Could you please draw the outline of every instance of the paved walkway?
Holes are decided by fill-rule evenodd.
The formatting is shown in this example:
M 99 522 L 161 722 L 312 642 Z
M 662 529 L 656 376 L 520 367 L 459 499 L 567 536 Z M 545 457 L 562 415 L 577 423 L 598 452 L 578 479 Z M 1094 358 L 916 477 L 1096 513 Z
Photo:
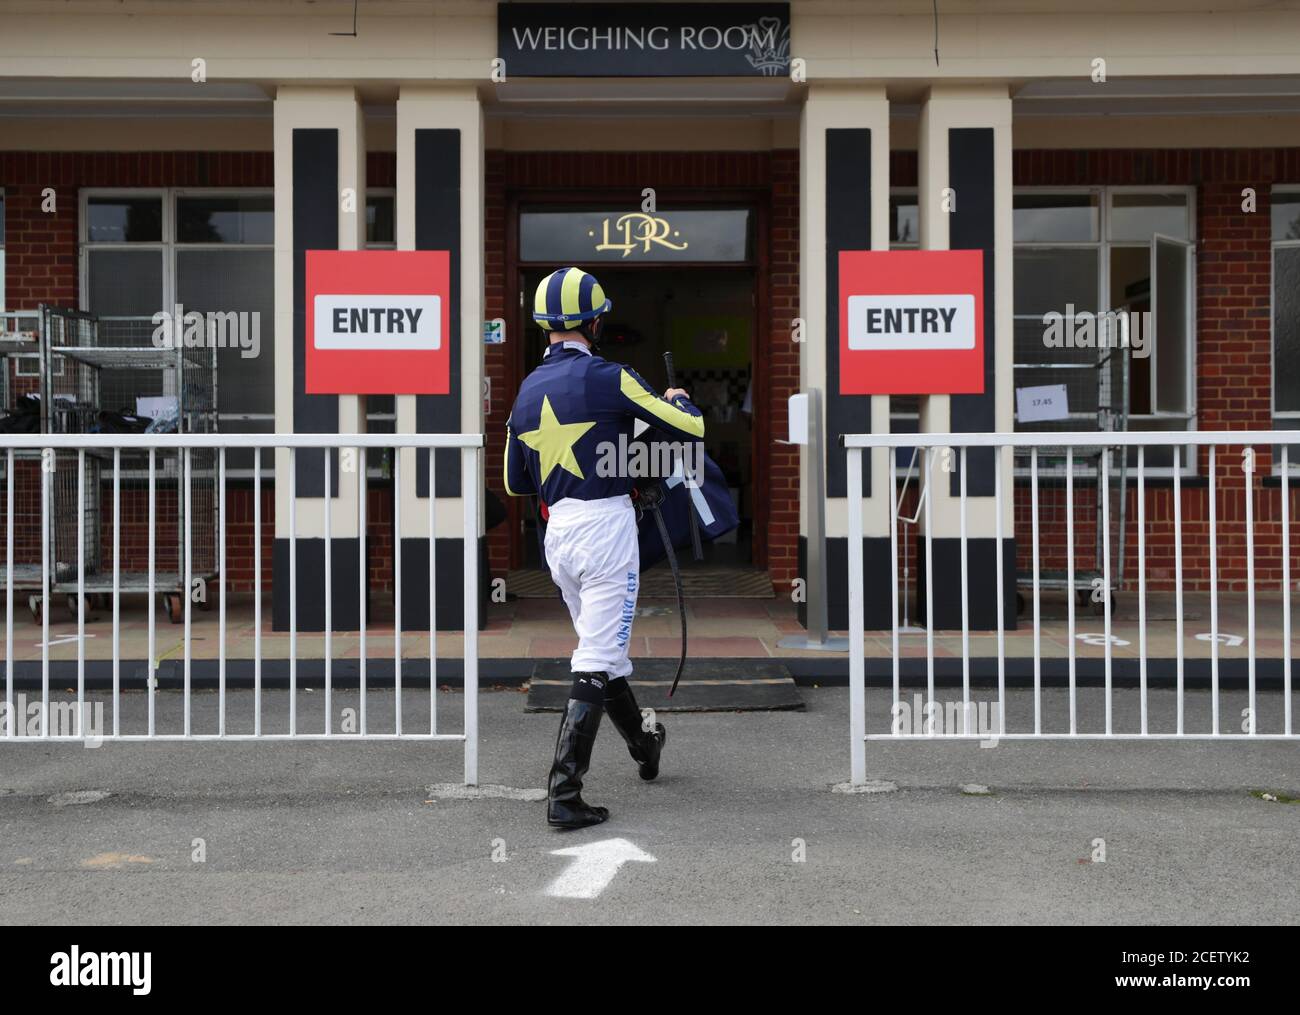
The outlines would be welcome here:
M 780 648 L 783 637 L 805 633 L 792 602 L 779 599 L 700 599 L 687 602 L 691 652 L 694 658 L 799 658 L 844 659 L 847 655 Z M 560 600 L 522 599 L 488 605 L 486 629 L 479 634 L 480 657 L 487 659 L 561 658 L 569 655 L 577 643 Z M 679 623 L 673 599 L 642 599 L 630 644 L 633 658 L 675 658 L 679 651 Z M 1247 658 L 1249 630 L 1245 595 L 1223 595 L 1219 599 L 1220 659 Z M 1174 596 L 1161 594 L 1148 597 L 1148 658 L 1174 658 L 1176 649 Z M 1273 593 L 1256 596 L 1256 651 L 1259 658 L 1280 658 L 1283 649 L 1281 596 Z M 1187 595 L 1184 606 L 1184 658 L 1209 658 L 1210 607 L 1207 594 Z M 232 596 L 227 619 L 227 657 L 252 658 L 255 620 L 251 596 Z M 147 655 L 148 625 L 144 598 L 134 595 L 125 599 L 121 623 L 121 658 L 143 658 Z M 1064 598 L 1044 600 L 1040 650 L 1044 658 L 1064 658 L 1070 641 Z M 1125 595 L 1112 625 L 1112 652 L 1116 659 L 1137 658 L 1139 646 L 1136 595 Z M 77 659 L 77 623 L 61 601 L 50 615 L 50 659 Z M 1075 648 L 1080 660 L 1104 655 L 1103 618 L 1084 608 L 1076 611 Z M 218 657 L 218 610 L 214 607 L 193 610 L 192 655 L 197 659 Z M 14 659 L 40 660 L 42 634 L 21 601 L 14 604 Z M 391 604 L 376 604 L 374 620 L 367 633 L 366 658 L 392 658 L 394 649 Z M 87 659 L 112 658 L 111 611 L 102 609 L 88 612 L 85 643 Z M 158 657 L 165 659 L 182 654 L 182 626 L 170 624 L 160 609 L 155 623 Z M 264 659 L 288 658 L 289 634 L 270 630 L 270 604 L 264 600 L 262 631 Z M 1024 616 L 1017 631 L 1005 633 L 1007 657 L 1031 658 L 1035 649 L 1031 617 Z M 935 658 L 961 659 L 961 632 L 936 632 Z M 900 657 L 925 658 L 926 632 L 913 629 L 900 635 Z M 972 658 L 997 656 L 997 635 L 993 632 L 971 632 L 969 639 Z M 337 659 L 357 658 L 360 649 L 356 632 L 334 634 L 331 655 Z M 403 632 L 403 658 L 426 658 L 429 648 L 427 632 Z M 891 658 L 891 637 L 888 631 L 867 633 L 866 649 L 868 657 Z M 436 638 L 439 658 L 456 658 L 462 654 L 459 632 L 440 632 Z M 323 635 L 298 633 L 299 658 L 321 658 L 324 646 Z M 1293 623 L 1293 655 L 1300 655 L 1300 612 Z
M 567 835 L 546 828 L 543 803 L 506 797 L 449 799 L 444 785 L 462 779 L 458 743 L 329 743 L 40 745 L 0 747 L 0 923 L 515 923 L 537 925 L 582 923 L 985 924 L 1294 924 L 1300 808 L 1280 801 L 1299 793 L 1295 744 L 1227 738 L 1218 743 L 1121 742 L 1027 743 L 870 743 L 867 774 L 897 784 L 897 791 L 856 796 L 831 791 L 849 773 L 848 691 L 807 689 L 807 712 L 702 714 L 665 717 L 671 733 L 659 781 L 641 783 L 617 734 L 602 729 L 587 782 L 588 798 L 611 809 L 610 823 Z M 480 695 L 481 782 L 540 791 L 555 742 L 556 717 L 525 714 L 517 692 Z M 654 859 L 627 863 L 577 899 L 556 890 L 576 858 L 555 851 L 606 848 L 617 838 Z M 454 730 L 463 704 L 458 693 L 441 693 L 438 722 Z M 266 729 L 284 729 L 287 694 L 267 694 Z M 217 698 L 195 695 L 195 729 L 213 728 Z M 1101 718 L 1096 694 L 1082 703 L 1081 726 L 1094 729 Z M 419 728 L 425 697 L 408 694 L 410 728 Z M 252 694 L 239 691 L 230 702 L 231 715 L 248 715 Z M 1240 941 L 1201 934 L 1201 948 L 1237 948 Z M 321 694 L 301 694 L 300 721 L 321 705 Z M 391 711 L 391 695 L 376 691 L 371 714 Z M 1026 714 L 1028 695 L 1012 694 L 1012 714 Z M 128 701 L 138 724 L 144 696 Z M 174 716 L 176 694 L 161 695 Z M 1157 703 L 1167 717 L 1170 694 Z

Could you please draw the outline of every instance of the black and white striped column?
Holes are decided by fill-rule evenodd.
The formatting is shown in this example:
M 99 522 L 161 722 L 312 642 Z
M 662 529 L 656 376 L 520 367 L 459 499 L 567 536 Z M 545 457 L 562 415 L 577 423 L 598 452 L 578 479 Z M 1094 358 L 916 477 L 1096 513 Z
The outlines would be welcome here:
M 934 86 L 922 109 L 919 138 L 921 242 L 924 249 L 980 250 L 983 255 L 984 393 L 921 398 L 921 432 L 1009 432 L 1013 430 L 1013 362 L 1011 101 L 1003 86 Z M 967 591 L 970 628 L 987 630 L 997 628 L 995 465 L 993 449 L 970 449 L 967 454 Z M 953 472 L 932 471 L 933 576 L 926 573 L 923 546 L 918 551 L 918 603 L 923 605 L 931 582 L 935 629 L 961 628 L 960 453 L 953 449 Z M 1006 628 L 1016 627 L 1013 457 L 1008 449 L 1002 453 L 1003 613 Z
M 359 433 L 365 430 L 363 401 L 358 396 L 314 395 L 305 393 L 306 296 L 305 263 L 307 250 L 328 249 L 356 250 L 364 243 L 365 147 L 361 107 L 352 87 L 281 87 L 274 106 L 275 183 L 275 426 L 278 433 Z M 325 614 L 325 453 L 299 449 L 291 485 L 288 450 L 275 452 L 276 535 L 273 553 L 273 629 L 289 629 L 290 485 L 295 519 L 295 590 L 297 630 L 323 631 Z M 358 629 L 362 612 L 356 471 L 342 471 L 338 451 L 329 451 L 331 549 L 332 625 L 338 630 Z

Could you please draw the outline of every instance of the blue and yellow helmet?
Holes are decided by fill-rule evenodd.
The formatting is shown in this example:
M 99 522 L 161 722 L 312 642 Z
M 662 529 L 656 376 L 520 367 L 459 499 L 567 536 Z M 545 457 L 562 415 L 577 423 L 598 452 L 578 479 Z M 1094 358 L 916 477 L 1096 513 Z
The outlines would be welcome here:
M 556 270 L 541 281 L 536 290 L 533 307 L 533 318 L 544 331 L 574 331 L 583 323 L 609 311 L 612 305 L 594 276 L 576 267 L 568 267 Z

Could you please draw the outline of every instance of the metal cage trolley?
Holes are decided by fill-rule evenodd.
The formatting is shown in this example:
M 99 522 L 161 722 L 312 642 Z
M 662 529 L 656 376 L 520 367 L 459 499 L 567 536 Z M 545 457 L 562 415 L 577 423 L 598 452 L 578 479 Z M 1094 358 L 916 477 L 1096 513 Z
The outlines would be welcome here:
M 216 580 L 218 516 L 216 452 L 202 448 L 185 451 L 60 451 L 56 457 L 51 528 L 53 593 L 64 593 L 74 615 L 82 594 L 90 601 L 114 592 L 113 552 L 121 553 L 117 593 L 158 593 L 172 623 L 181 622 L 186 589 L 185 534 L 189 530 L 190 581 L 206 585 Z M 49 407 L 46 432 L 58 434 L 123 433 L 127 432 L 216 433 L 216 347 L 208 342 L 188 348 L 178 339 L 157 344 L 149 318 L 101 318 L 63 309 L 43 308 L 43 403 Z M 146 519 L 126 518 L 136 500 L 130 492 L 147 487 L 160 509 L 151 529 Z M 143 399 L 152 399 L 153 417 L 140 412 Z M 104 505 L 112 512 L 106 527 Z M 155 564 L 152 584 L 147 564 Z
M 43 480 L 42 451 L 32 449 L 9 449 L 0 459 L 0 471 L 4 478 L 5 499 L 3 509 L 6 529 L 12 533 L 13 559 L 5 559 L 0 570 L 0 584 L 8 595 L 27 594 L 27 606 L 39 617 L 42 583 L 42 558 L 41 549 Z M 42 427 L 41 388 L 41 316 L 39 311 L 0 312 L 0 431 L 6 434 L 39 433 Z
M 1036 447 L 1036 467 L 1038 474 L 1059 474 L 1070 488 L 1078 479 L 1095 485 L 1094 553 L 1090 567 L 1040 571 L 1039 588 L 1073 591 L 1080 606 L 1091 604 L 1093 611 L 1100 614 L 1104 605 L 1093 596 L 1106 582 L 1106 550 L 1110 555 L 1108 594 L 1114 611 L 1116 591 L 1124 584 L 1128 454 L 1123 447 L 1101 445 L 1091 448 L 1073 449 L 1062 446 Z M 1095 410 L 1096 427 L 1100 433 L 1120 433 L 1128 431 L 1130 355 L 1127 311 L 1117 311 L 1100 316 L 1095 358 L 1088 361 L 1044 364 L 1015 364 L 1020 370 L 1071 370 L 1065 385 L 1072 410 L 1065 426 Z M 1035 466 L 1031 449 L 1015 449 L 1016 471 L 1027 475 Z M 1074 563 L 1074 517 L 1067 518 L 1067 552 Z M 1033 589 L 1033 579 L 1032 575 L 1017 577 L 1018 590 Z M 1024 593 L 1017 591 L 1018 609 L 1024 609 Z M 1103 330 L 1101 321 L 1110 322 Z

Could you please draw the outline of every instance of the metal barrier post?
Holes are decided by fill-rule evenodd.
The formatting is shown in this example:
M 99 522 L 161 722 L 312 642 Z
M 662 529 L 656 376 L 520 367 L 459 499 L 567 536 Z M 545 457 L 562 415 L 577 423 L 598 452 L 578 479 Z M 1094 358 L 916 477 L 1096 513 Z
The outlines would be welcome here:
M 478 555 L 479 479 L 477 448 L 467 447 L 462 450 L 463 533 L 464 607 L 463 667 L 464 701 L 464 780 L 466 785 L 478 785 L 478 648 L 479 564 Z M 431 478 L 430 495 L 433 490 Z
M 865 758 L 865 673 L 863 565 L 861 553 L 849 551 L 848 558 L 849 588 L 848 621 L 850 664 L 849 686 L 850 694 L 851 781 L 852 785 L 862 785 L 866 781 Z M 847 475 L 848 490 L 860 495 L 848 497 L 848 532 L 850 547 L 860 546 L 863 536 L 862 501 L 860 494 L 862 474 L 862 448 L 848 448 Z

